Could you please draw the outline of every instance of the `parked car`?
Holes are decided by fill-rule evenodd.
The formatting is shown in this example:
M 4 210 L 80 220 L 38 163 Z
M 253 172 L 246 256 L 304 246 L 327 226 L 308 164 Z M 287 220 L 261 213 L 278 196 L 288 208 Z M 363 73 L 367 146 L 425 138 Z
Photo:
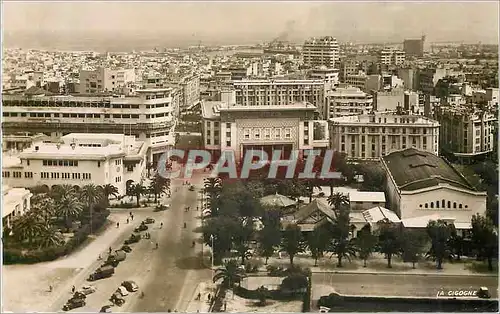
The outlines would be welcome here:
M 111 277 L 114 273 L 114 267 L 110 265 L 102 267 L 99 268 L 93 273 L 89 276 L 88 281 L 93 281 L 105 278 Z
M 90 285 L 85 285 L 87 286 L 83 286 L 81 290 L 78 292 L 80 292 L 85 295 L 88 295 L 93 293 L 96 292 L 96 288 L 94 286 Z
M 122 284 L 122 286 L 126 288 L 126 290 L 130 292 L 134 292 L 138 291 L 138 285 L 133 281 L 124 281 Z
M 108 305 L 106 305 L 104 306 L 100 309 L 101 314 L 102 313 L 110 313 L 112 312 L 111 309 L 112 306 Z
M 127 245 L 123 245 L 120 250 L 125 251 L 123 252 L 130 253 L 132 251 L 131 247 Z
M 105 266 L 110 265 L 114 267 L 117 267 L 120 262 L 126 259 L 126 254 L 125 252 L 121 250 L 118 250 L 113 253 L 113 254 L 109 256 L 105 263 L 102 265 Z
M 111 297 L 110 300 L 114 304 L 118 306 L 122 306 L 125 302 L 125 301 L 120 295 L 120 294 L 115 292 Z
M 148 230 L 148 226 L 143 223 L 145 222 L 141 223 L 138 227 L 134 229 L 135 232 L 139 232 Z
M 139 235 L 134 234 L 130 235 L 129 239 L 125 240 L 124 244 L 127 245 L 139 242 L 141 240 L 141 236 Z
M 82 307 L 86 305 L 85 299 L 79 298 L 73 298 L 69 300 L 68 300 L 66 304 L 62 307 L 63 311 L 68 311 L 77 308 Z
M 119 286 L 117 290 L 115 291 L 118 293 L 122 296 L 127 296 L 129 294 L 126 288 L 122 286 Z
M 487 287 L 480 287 L 480 289 L 478 291 L 477 296 L 480 298 L 486 299 L 490 299 L 491 297 L 491 293 L 490 295 L 489 291 Z
M 189 191 L 194 191 L 195 189 L 193 185 L 192 184 L 189 188 Z
M 169 204 L 163 205 L 165 204 L 159 204 L 161 205 L 157 205 L 154 210 L 155 212 L 162 211 L 166 210 L 170 208 L 170 205 Z
M 81 291 L 76 291 L 72 297 L 72 299 L 84 299 L 85 301 L 86 297 L 86 294 Z
M 147 218 L 142 222 L 145 224 L 151 224 L 155 222 L 155 220 L 153 218 L 149 217 Z

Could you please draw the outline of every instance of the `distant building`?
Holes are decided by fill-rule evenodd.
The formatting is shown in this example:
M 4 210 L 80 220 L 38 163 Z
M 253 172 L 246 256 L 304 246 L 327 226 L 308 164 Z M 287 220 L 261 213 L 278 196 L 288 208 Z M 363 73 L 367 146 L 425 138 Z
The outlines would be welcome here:
M 404 105 L 404 89 L 394 89 L 390 91 L 375 91 L 371 94 L 373 94 L 373 106 L 375 111 L 382 112 L 388 111 L 392 112 L 396 112 L 400 106 L 402 109 Z
M 185 77 L 181 80 L 180 84 L 182 91 L 182 95 L 181 108 L 188 108 L 199 103 L 200 99 L 200 76 L 196 74 L 192 74 Z
M 362 73 L 356 74 L 347 75 L 345 82 L 346 84 L 351 86 L 356 87 L 366 92 L 377 91 L 382 88 L 382 81 L 381 76 L 377 74 L 367 75 L 361 72 Z
M 434 91 L 435 87 L 439 80 L 447 76 L 447 70 L 442 68 L 429 68 L 420 70 L 418 75 L 419 81 L 419 89 L 426 94 L 430 94 L 434 95 Z
M 319 67 L 321 68 L 316 68 L 309 71 L 308 76 L 310 79 L 315 80 L 323 80 L 325 83 L 327 89 L 329 89 L 333 88 L 339 84 L 339 70 L 337 69 L 329 69 L 325 67 Z
M 398 76 L 398 77 L 402 79 L 404 83 L 405 89 L 409 90 L 416 91 L 419 89 L 418 82 L 418 72 L 416 69 L 406 68 L 401 68 L 397 70 Z
M 387 114 L 375 114 L 373 115 L 347 116 L 330 119 L 330 131 L 331 147 L 345 154 L 349 159 L 377 159 L 388 154 L 393 151 L 414 147 L 437 155 L 439 151 L 439 123 L 434 120 L 423 117 L 415 116 L 406 116 Z
M 405 61 L 405 53 L 404 51 L 387 48 L 381 51 L 379 57 L 379 63 L 383 65 L 400 65 L 404 63 Z
M 2 222 L 4 230 L 7 228 L 12 229 L 13 226 L 12 223 L 15 218 L 21 216 L 25 214 L 30 211 L 31 205 L 31 201 L 32 193 L 28 190 L 24 188 L 15 188 L 2 184 Z
M 471 230 L 471 219 L 474 214 L 484 215 L 486 210 L 486 192 L 478 192 L 461 174 L 442 158 L 434 154 L 411 148 L 405 150 L 394 152 L 382 158 L 382 163 L 387 175 L 386 191 L 391 208 L 399 215 L 405 227 L 420 228 L 425 228 L 430 220 L 445 220 L 454 225 L 457 230 Z
M 72 133 L 61 137 L 61 143 L 47 143 L 41 142 L 35 143 L 29 148 L 20 153 L 17 164 L 10 162 L 10 164 L 3 163 L 2 176 L 4 182 L 13 187 L 28 187 L 46 185 L 48 189 L 55 185 L 67 184 L 81 186 L 92 183 L 98 185 L 110 184 L 116 186 L 120 195 L 126 195 L 126 186 L 130 181 L 139 182 L 145 176 L 148 146 L 144 141 L 138 141 L 132 136 L 126 136 L 122 134 L 106 134 Z
M 424 53 L 425 35 L 424 37 L 423 35 L 421 39 L 408 39 L 404 40 L 403 45 L 405 54 L 408 56 L 415 57 L 423 57 Z
M 325 66 L 328 68 L 335 68 L 336 64 L 339 60 L 340 56 L 339 51 L 340 50 L 339 45 L 336 39 L 330 36 L 327 36 L 319 38 L 313 38 L 305 41 L 302 52 L 304 64 L 311 67 L 316 67 Z
M 367 114 L 373 111 L 373 97 L 357 88 L 353 87 L 347 87 L 345 88 L 337 88 L 326 93 L 326 110 L 325 117 L 332 118 L 340 116 Z
M 78 87 L 78 92 L 82 94 L 91 94 L 107 92 L 114 92 L 118 88 L 126 85 L 127 83 L 136 81 L 135 69 L 113 69 L 100 67 L 95 70 L 80 70 L 80 83 Z

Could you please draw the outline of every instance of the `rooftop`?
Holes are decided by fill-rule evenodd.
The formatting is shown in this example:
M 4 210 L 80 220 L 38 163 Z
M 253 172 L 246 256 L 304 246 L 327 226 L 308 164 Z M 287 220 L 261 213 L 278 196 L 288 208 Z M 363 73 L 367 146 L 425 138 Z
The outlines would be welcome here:
M 416 126 L 420 126 L 424 125 L 429 126 L 434 126 L 438 127 L 440 125 L 438 121 L 423 116 L 411 115 L 399 115 L 383 113 L 378 113 L 376 114 L 363 115 L 351 116 L 344 116 L 340 117 L 330 118 L 329 121 L 340 124 L 367 124 L 374 123 L 373 119 L 374 117 L 378 125 L 399 124 L 410 124 Z M 382 118 L 380 122 L 377 119 Z
M 23 204 L 22 201 L 23 197 L 26 197 L 31 195 L 30 191 L 26 189 L 22 188 L 12 188 L 8 186 L 2 184 L 2 192 L 3 196 L 2 203 L 2 217 L 5 217 L 11 213 L 16 209 L 16 205 L 20 205 L 22 208 Z
M 204 101 L 201 106 L 202 110 L 202 116 L 206 119 L 212 119 L 216 118 L 220 116 L 220 112 L 232 112 L 241 111 L 245 112 L 254 111 L 286 111 L 309 110 L 313 111 L 317 108 L 308 102 L 296 103 L 285 105 L 264 105 L 258 106 L 230 105 L 224 102 L 218 101 Z
M 441 184 L 448 184 L 460 188 L 472 191 L 476 191 L 472 185 L 454 168 L 443 159 L 431 153 L 418 150 L 410 147 L 409 149 L 397 151 L 391 153 L 382 159 L 399 189 L 405 191 L 413 191 L 438 186 Z
M 350 202 L 378 202 L 385 203 L 386 201 L 384 192 L 368 192 L 352 191 L 350 192 L 349 193 L 349 198 Z

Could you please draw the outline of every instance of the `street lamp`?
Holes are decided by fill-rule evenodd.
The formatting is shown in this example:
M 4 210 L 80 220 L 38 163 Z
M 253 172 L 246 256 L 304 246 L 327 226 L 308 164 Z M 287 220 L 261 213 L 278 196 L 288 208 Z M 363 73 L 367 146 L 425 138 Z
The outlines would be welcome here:
M 211 263 L 212 277 L 213 279 L 214 273 L 213 274 L 214 270 L 213 271 L 214 264 L 214 238 L 213 234 L 210 235 L 211 247 Z

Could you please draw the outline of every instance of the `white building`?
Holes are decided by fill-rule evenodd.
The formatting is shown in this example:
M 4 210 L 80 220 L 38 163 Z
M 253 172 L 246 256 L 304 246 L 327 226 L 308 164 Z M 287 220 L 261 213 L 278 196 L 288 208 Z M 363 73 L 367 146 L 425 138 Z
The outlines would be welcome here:
M 177 117 L 177 105 L 174 99 L 174 90 L 170 88 L 138 89 L 135 97 L 99 97 L 53 96 L 37 95 L 33 96 L 21 95 L 2 95 L 2 107 L 3 111 L 2 126 L 4 134 L 12 134 L 29 131 L 33 133 L 43 133 L 56 139 L 65 134 L 76 132 L 108 133 L 133 135 L 139 140 L 146 142 L 150 149 L 148 153 L 150 160 L 155 160 L 165 151 L 173 146 L 174 142 L 173 132 Z
M 98 185 L 112 184 L 118 188 L 119 194 L 125 195 L 127 181 L 140 182 L 145 175 L 146 167 L 148 146 L 145 142 L 136 140 L 133 136 L 114 134 L 71 133 L 62 137 L 60 143 L 45 143 L 41 142 L 35 143 L 29 148 L 20 153 L 17 162 L 11 156 L 8 161 L 4 161 L 2 175 L 4 182 L 13 187 L 29 187 L 41 185 L 45 185 L 50 188 L 55 185 L 67 184 L 81 186 L 92 183 Z
M 433 215 L 439 219 L 445 218 L 454 222 L 457 229 L 471 229 L 470 220 L 474 214 L 484 215 L 486 210 L 486 192 L 479 192 L 455 169 L 443 159 L 431 153 L 411 148 L 405 150 L 394 152 L 382 158 L 382 164 L 387 174 L 387 191 L 391 209 L 397 212 L 403 223 L 407 220 L 407 225 L 414 227 L 424 227 L 429 220 L 428 217 Z M 422 224 L 418 225 L 409 223 L 408 219 L 416 219 L 420 217 L 427 217 Z
M 325 82 L 327 89 L 329 89 L 333 88 L 339 84 L 339 71 L 338 69 L 328 68 L 323 66 L 323 67 L 313 69 L 309 71 L 308 75 L 310 79 L 315 80 L 322 80 Z
M 379 60 L 380 64 L 385 65 L 400 65 L 404 63 L 405 59 L 405 53 L 404 51 L 387 48 L 383 49 L 380 53 Z
M 349 191 L 349 198 L 350 206 L 351 210 L 367 210 L 377 206 L 384 207 L 386 206 L 386 200 L 384 192 L 376 192 L 354 191 Z
M 30 210 L 32 193 L 28 190 L 23 188 L 13 188 L 6 185 L 2 183 L 2 192 L 3 196 L 2 201 L 2 218 L 3 228 L 7 227 L 12 229 L 12 222 L 15 217 L 22 216 Z
M 134 69 L 113 69 L 100 67 L 94 70 L 80 70 L 79 76 L 80 78 L 80 83 L 77 91 L 82 94 L 89 94 L 107 92 L 112 92 L 116 91 L 130 83 L 136 82 L 136 75 Z
M 393 151 L 414 147 L 437 155 L 439 151 L 439 128 L 440 124 L 436 121 L 422 116 L 409 116 L 386 114 L 375 114 L 371 115 L 349 116 L 330 119 L 330 130 L 331 148 L 335 149 L 346 154 L 348 158 L 355 159 L 377 159 L 382 156 L 386 155 Z
M 373 109 L 373 97 L 357 88 L 353 87 L 346 87 L 344 88 L 337 88 L 334 90 L 326 92 L 326 111 L 325 116 L 329 118 L 341 116 L 369 114 Z
M 220 102 L 202 102 L 203 128 L 202 134 L 205 148 L 213 152 L 213 156 L 217 157 L 221 151 L 233 150 L 238 161 L 249 150 L 261 150 L 266 152 L 270 158 L 274 149 L 283 151 L 282 157 L 288 159 L 292 150 L 302 150 L 316 149 L 325 150 L 328 146 L 328 126 L 326 121 L 315 120 L 316 107 L 307 103 L 298 103 L 285 106 L 276 105 L 254 106 L 229 105 Z
M 325 66 L 329 68 L 334 68 L 336 64 L 340 58 L 340 50 L 339 45 L 336 39 L 330 36 L 327 36 L 319 38 L 313 38 L 305 41 L 302 52 L 304 64 L 312 67 L 316 67 Z

